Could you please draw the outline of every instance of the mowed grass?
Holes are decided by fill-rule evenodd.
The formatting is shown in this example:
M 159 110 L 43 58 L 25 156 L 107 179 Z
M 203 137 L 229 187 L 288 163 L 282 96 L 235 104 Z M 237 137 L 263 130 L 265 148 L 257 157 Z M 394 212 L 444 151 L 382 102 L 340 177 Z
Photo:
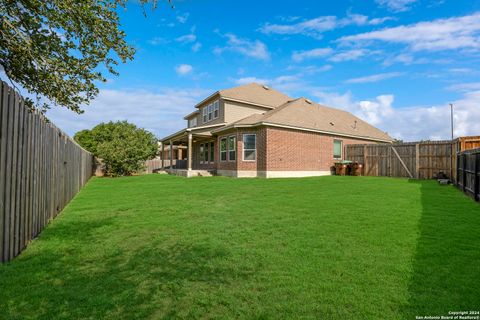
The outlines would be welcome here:
M 160 175 L 112 179 L 92 179 L 70 204 L 23 253 L 12 262 L 0 266 L 0 319 L 168 319 L 172 318 L 195 319 L 414 319 L 416 315 L 446 315 L 448 311 L 478 310 L 480 305 L 480 206 L 451 186 L 439 186 L 435 181 L 410 181 L 405 179 L 358 177 L 327 177 L 296 179 L 280 179 L 184 178 Z

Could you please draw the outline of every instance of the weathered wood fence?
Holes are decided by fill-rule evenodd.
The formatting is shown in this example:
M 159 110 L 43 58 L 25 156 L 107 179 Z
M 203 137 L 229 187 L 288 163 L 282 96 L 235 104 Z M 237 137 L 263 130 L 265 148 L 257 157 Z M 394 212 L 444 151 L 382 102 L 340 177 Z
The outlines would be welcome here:
M 151 160 L 147 160 L 145 163 L 145 173 L 150 174 L 160 170 L 165 169 L 169 169 L 170 167 L 170 160 L 165 159 L 163 164 L 164 164 L 163 168 L 162 167 L 162 160 L 160 159 L 153 159 Z M 173 159 L 172 164 L 173 168 L 176 169 L 186 169 L 187 167 L 187 162 L 188 161 L 184 160 Z
M 381 176 L 402 177 L 422 179 L 428 179 L 435 178 L 440 173 L 444 173 L 446 176 L 455 178 L 456 164 L 456 151 L 457 145 L 455 141 L 427 141 L 427 142 L 392 144 L 379 144 L 347 145 L 345 148 L 345 159 L 357 162 L 362 163 L 364 167 L 364 175 L 371 176 Z
M 38 112 L 32 112 L 25 106 L 23 98 L 5 83 L 0 81 L 0 262 L 5 262 L 11 260 L 23 250 L 31 239 L 35 238 L 43 229 L 48 222 L 57 215 L 74 196 L 92 175 L 93 155 L 83 149 L 56 127 L 50 123 Z
M 480 201 L 480 147 L 479 149 L 467 150 L 468 151 L 459 152 L 457 156 L 457 187 L 465 193 L 472 197 L 477 201 Z
M 152 160 L 147 160 L 145 163 L 145 173 L 150 174 L 155 172 L 158 170 L 162 170 L 162 160 L 160 159 L 150 159 Z M 170 160 L 166 160 L 165 158 L 164 162 L 164 166 L 165 168 L 169 168 L 170 166 Z M 173 161 L 173 165 L 175 165 L 176 164 L 176 160 L 174 159 Z

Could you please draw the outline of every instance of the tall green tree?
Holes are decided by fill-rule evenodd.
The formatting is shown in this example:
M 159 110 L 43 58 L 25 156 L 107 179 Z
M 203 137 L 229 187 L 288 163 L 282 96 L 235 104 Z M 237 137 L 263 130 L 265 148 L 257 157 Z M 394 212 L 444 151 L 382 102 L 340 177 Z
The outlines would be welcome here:
M 126 121 L 102 123 L 98 125 L 91 130 L 83 130 L 74 135 L 74 140 L 87 150 L 91 152 L 97 157 L 101 159 L 105 165 L 106 175 L 115 176 L 131 175 L 144 169 L 144 161 L 150 159 L 156 155 L 158 147 L 157 140 L 153 134 Z
M 121 62 L 133 59 L 135 50 L 125 40 L 125 32 L 121 30 L 117 9 L 126 5 L 127 0 L 0 0 L 0 66 L 11 80 L 21 85 L 40 100 L 46 100 L 80 113 L 82 104 L 87 104 L 98 95 L 97 83 L 106 81 L 105 72 L 117 75 L 116 66 Z M 143 6 L 150 0 L 140 0 Z M 155 7 L 156 0 L 151 1 Z

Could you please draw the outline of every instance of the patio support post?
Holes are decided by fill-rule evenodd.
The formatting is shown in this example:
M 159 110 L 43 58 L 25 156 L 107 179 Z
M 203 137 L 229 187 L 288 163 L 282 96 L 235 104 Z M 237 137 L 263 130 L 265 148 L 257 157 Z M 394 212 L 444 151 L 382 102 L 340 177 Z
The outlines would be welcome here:
M 162 140 L 161 153 L 161 163 L 162 171 L 165 167 L 164 166 L 164 160 L 165 156 L 164 151 L 164 143 Z
M 173 144 L 171 139 L 170 142 L 170 169 L 173 169 Z
M 192 135 L 190 132 L 188 135 L 188 141 L 187 158 L 187 167 L 188 171 L 191 171 L 192 169 Z

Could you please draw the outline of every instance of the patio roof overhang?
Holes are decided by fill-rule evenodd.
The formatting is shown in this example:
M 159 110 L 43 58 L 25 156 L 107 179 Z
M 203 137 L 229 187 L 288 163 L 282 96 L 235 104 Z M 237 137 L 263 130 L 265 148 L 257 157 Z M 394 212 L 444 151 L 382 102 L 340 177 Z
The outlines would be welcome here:
M 219 124 L 197 127 L 189 128 L 185 128 L 177 132 L 165 137 L 159 140 L 163 143 L 171 142 L 176 144 L 180 143 L 184 143 L 188 142 L 188 137 L 190 133 L 194 138 L 200 139 L 212 137 L 212 129 L 221 127 L 226 125 L 223 123 L 219 123 Z

